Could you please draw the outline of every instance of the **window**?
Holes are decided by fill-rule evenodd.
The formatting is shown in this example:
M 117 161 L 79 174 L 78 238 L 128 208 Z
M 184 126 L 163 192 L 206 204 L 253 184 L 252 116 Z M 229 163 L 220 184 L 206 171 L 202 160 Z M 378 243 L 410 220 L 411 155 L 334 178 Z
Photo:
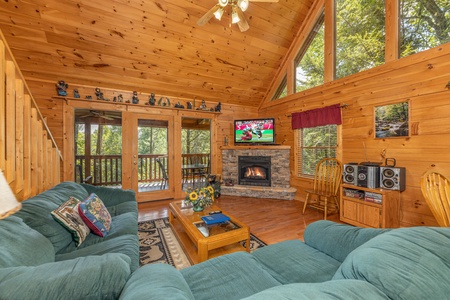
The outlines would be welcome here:
M 400 56 L 403 57 L 435 47 L 445 43 L 450 42 L 450 2 L 447 0 L 400 0 Z
M 286 76 L 285 76 L 279 86 L 274 95 L 271 101 L 276 100 L 287 96 L 287 80 Z
M 336 0 L 336 78 L 341 78 L 350 75 L 375 67 L 384 63 L 385 43 L 385 5 L 383 0 L 366 0 L 362 1 L 350 0 Z
M 307 39 L 301 48 L 295 60 L 296 71 L 295 78 L 295 90 L 298 92 L 324 84 L 324 15 L 322 12 L 322 15 L 316 23 L 312 31 L 307 38 Z
M 332 158 L 336 158 L 337 140 L 337 125 L 326 125 L 317 127 L 298 129 L 296 130 L 297 138 L 297 143 L 296 147 L 297 159 L 296 163 L 297 167 L 297 176 L 313 176 L 315 172 L 315 167 L 320 160 L 327 157 Z

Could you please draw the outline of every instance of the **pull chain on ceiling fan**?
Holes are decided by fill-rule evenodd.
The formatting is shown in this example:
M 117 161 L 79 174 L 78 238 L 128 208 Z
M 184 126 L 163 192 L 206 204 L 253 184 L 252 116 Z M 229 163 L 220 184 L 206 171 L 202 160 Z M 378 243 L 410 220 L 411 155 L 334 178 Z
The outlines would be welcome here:
M 231 24 L 237 24 L 241 32 L 243 32 L 249 29 L 249 25 L 245 17 L 243 12 L 245 12 L 249 6 L 249 2 L 257 2 L 276 3 L 280 0 L 218 0 L 218 3 L 214 6 L 196 22 L 200 27 L 206 24 L 213 16 L 220 21 L 227 6 L 231 6 Z

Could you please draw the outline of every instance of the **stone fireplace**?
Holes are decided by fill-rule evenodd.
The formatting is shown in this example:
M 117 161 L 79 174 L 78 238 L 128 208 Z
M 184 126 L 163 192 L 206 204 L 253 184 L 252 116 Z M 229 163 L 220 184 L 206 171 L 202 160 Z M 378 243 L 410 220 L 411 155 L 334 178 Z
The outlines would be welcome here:
M 227 146 L 222 148 L 222 177 L 225 183 L 230 181 L 234 184 L 230 186 L 223 184 L 220 192 L 224 195 L 243 196 L 265 198 L 272 198 L 288 200 L 293 200 L 297 189 L 290 187 L 290 146 Z

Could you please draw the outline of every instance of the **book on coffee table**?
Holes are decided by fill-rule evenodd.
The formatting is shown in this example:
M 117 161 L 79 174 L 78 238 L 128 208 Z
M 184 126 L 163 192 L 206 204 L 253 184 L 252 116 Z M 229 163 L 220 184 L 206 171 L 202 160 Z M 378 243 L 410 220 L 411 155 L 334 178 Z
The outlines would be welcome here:
M 216 224 L 218 223 L 222 223 L 230 220 L 231 219 L 227 216 L 221 213 L 216 213 L 218 214 L 215 214 L 204 216 L 201 217 L 204 223 L 208 225 Z

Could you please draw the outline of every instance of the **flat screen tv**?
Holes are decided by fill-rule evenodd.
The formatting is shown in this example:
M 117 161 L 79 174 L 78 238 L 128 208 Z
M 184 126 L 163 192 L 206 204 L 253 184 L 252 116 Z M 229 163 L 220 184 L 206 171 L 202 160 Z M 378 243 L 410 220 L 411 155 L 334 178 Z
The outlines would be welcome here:
M 234 122 L 234 141 L 235 145 L 275 144 L 275 122 L 274 118 L 266 118 L 264 119 L 258 119 L 236 120 Z

